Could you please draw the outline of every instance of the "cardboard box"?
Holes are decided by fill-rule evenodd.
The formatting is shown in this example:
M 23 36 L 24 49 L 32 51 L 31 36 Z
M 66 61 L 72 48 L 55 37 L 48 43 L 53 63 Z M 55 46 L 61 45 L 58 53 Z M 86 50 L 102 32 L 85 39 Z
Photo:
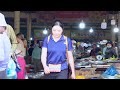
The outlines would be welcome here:
M 80 76 L 85 76 L 85 78 L 94 77 L 95 75 L 95 69 L 97 68 L 80 68 L 82 69 L 78 70 L 75 71 L 76 75 L 77 76 L 82 75 Z

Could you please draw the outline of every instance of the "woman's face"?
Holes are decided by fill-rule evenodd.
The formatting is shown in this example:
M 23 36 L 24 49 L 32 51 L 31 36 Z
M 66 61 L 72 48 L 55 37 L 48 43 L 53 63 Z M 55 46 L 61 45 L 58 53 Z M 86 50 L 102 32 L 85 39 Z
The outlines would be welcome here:
M 22 41 L 24 39 L 24 35 L 22 33 L 21 37 Z
M 107 47 L 110 48 L 113 46 L 111 44 L 107 44 Z
M 21 40 L 21 39 L 17 37 L 18 44 Z
M 54 26 L 53 25 L 52 32 L 53 36 L 57 38 L 60 37 L 63 31 L 63 29 L 58 25 Z

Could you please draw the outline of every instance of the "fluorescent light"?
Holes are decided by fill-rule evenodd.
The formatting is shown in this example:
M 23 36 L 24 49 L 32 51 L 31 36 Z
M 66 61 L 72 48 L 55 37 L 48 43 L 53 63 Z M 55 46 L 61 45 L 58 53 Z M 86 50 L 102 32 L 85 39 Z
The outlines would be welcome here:
M 82 19 L 82 21 L 79 25 L 79 28 L 84 29 L 85 27 L 85 23 L 83 21 Z
M 44 31 L 43 29 L 43 34 L 47 34 L 48 32 L 46 28 L 45 29 Z
M 116 27 L 113 29 L 115 33 L 119 32 L 119 28 L 117 27 Z
M 89 31 L 90 33 L 94 33 L 93 32 L 92 26 Z

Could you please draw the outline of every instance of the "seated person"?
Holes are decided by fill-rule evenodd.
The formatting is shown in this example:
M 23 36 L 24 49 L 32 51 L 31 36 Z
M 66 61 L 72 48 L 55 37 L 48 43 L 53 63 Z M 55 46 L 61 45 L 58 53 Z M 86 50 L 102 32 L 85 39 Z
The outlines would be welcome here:
M 92 46 L 92 50 L 90 52 L 90 56 L 92 56 L 93 58 L 97 58 L 96 57 L 99 53 L 101 50 L 99 47 L 98 48 L 96 44 L 93 44 Z
M 109 43 L 106 43 L 106 47 L 103 48 L 103 54 L 105 59 L 107 59 L 115 57 L 116 59 L 117 55 L 115 49 L 113 48 L 113 44 L 111 42 L 107 42 Z

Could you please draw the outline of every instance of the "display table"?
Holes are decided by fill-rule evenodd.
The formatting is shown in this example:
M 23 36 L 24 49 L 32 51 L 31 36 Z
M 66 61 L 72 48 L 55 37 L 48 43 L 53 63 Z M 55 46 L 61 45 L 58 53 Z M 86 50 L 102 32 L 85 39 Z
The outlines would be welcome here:
M 113 61 L 105 61 L 105 63 L 103 64 L 93 64 L 93 63 L 85 66 L 81 66 L 78 68 L 76 68 L 75 72 L 77 77 L 78 76 L 84 76 L 83 80 L 84 79 L 90 79 L 94 78 L 99 79 L 104 79 L 102 76 L 102 75 L 106 70 L 108 68 L 112 65 L 116 68 L 119 74 L 120 74 L 120 60 L 115 60 Z M 80 79 L 82 78 L 78 78 L 76 79 Z
M 100 77 L 100 74 L 98 72 L 97 74 L 95 70 L 97 69 L 95 68 L 82 68 L 79 70 L 75 70 L 76 76 L 84 76 L 85 79 L 88 79 L 96 77 Z M 80 79 L 80 78 L 79 77 L 79 79 Z

